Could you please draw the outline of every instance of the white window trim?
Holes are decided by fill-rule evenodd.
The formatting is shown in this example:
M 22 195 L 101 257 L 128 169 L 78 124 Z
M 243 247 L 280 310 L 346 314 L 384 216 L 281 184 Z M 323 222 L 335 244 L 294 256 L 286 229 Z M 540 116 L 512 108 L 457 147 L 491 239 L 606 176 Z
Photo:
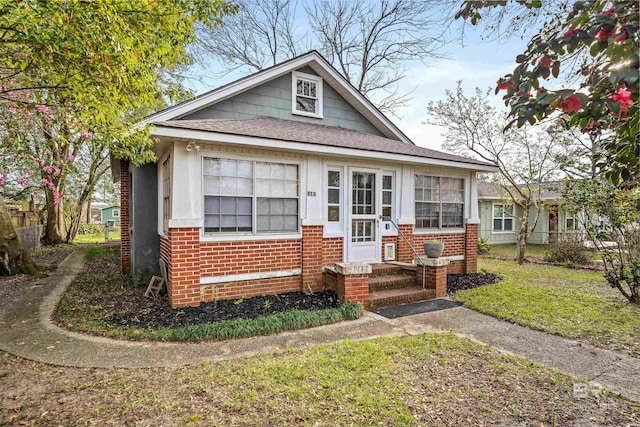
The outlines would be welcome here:
M 292 71 L 292 114 L 297 115 L 315 118 L 323 118 L 323 79 L 318 76 L 295 71 Z M 317 102 L 316 109 L 316 113 L 305 112 L 296 110 L 297 84 L 297 80 L 298 78 L 316 82 L 316 96 Z
M 425 235 L 430 234 L 462 233 L 466 232 L 465 224 L 467 220 L 465 220 L 468 201 L 467 178 L 462 176 L 443 174 L 436 175 L 432 173 L 431 174 L 418 171 L 414 171 L 412 175 L 413 207 L 413 222 L 414 234 L 421 234 Z M 463 206 L 463 223 L 462 227 L 442 228 L 442 212 L 440 212 L 440 226 L 437 228 L 417 228 L 417 217 L 415 209 L 416 203 L 423 202 L 415 200 L 415 176 L 417 175 L 440 178 L 448 178 L 459 179 L 463 181 L 463 202 L 461 203 Z M 444 202 L 440 200 L 436 202 L 431 203 L 457 203 L 455 202 Z
M 511 203 L 499 203 L 493 202 L 491 210 L 491 221 L 490 225 L 491 229 L 491 234 L 514 234 L 516 227 L 515 206 Z M 503 217 L 494 217 L 495 209 L 495 205 L 506 206 L 512 206 L 514 214 L 511 218 L 513 219 L 513 230 L 504 230 L 504 219 L 510 217 L 505 216 L 503 211 Z M 494 219 L 502 219 L 502 230 L 494 230 L 493 223 Z
M 301 163 L 284 159 L 269 159 L 265 158 L 259 159 L 255 157 L 239 157 L 222 153 L 216 154 L 206 153 L 200 156 L 200 180 L 201 178 L 200 196 L 202 207 L 201 213 L 202 217 L 201 234 L 201 241 L 230 241 L 253 240 L 263 240 L 280 239 L 301 238 L 302 235 L 301 214 L 303 200 L 301 196 L 302 192 L 302 177 L 303 169 Z M 205 215 L 204 172 L 204 160 L 210 158 L 226 159 L 238 161 L 248 161 L 253 163 L 254 171 L 253 182 L 253 190 L 254 194 L 250 196 L 252 200 L 252 231 L 226 232 L 206 232 L 204 222 Z M 298 204 L 298 231 L 293 231 L 257 232 L 257 197 L 255 194 L 255 162 L 277 163 L 287 165 L 295 165 L 298 170 L 298 193 L 296 197 Z M 237 197 L 250 197 L 248 196 L 234 196 Z
M 578 231 L 577 228 L 577 224 L 576 215 L 569 215 L 565 212 L 564 225 L 564 231 L 567 232 L 574 232 Z M 567 225 L 567 221 L 571 219 L 572 221 L 573 219 L 573 229 L 568 229 Z
M 120 209 L 113 209 L 112 213 L 112 217 L 117 218 L 121 217 L 120 216 Z

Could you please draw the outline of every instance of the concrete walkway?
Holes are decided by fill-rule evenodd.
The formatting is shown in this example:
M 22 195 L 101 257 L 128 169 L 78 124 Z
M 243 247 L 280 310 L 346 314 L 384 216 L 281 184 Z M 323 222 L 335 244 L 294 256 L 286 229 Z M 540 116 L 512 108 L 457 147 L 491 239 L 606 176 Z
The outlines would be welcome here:
M 133 368 L 169 366 L 192 363 L 204 360 L 222 360 L 262 353 L 281 353 L 287 350 L 346 339 L 359 340 L 383 336 L 405 336 L 437 331 L 449 331 L 467 336 L 506 351 L 598 383 L 640 403 L 640 360 L 586 345 L 580 346 L 574 341 L 516 325 L 461 307 L 390 320 L 368 312 L 359 320 L 264 337 L 257 337 L 219 342 L 207 342 L 195 344 L 147 343 L 115 340 L 72 333 L 53 325 L 49 320 L 57 302 L 68 285 L 83 266 L 84 251 L 76 251 L 61 263 L 57 270 L 27 291 L 21 301 L 13 307 L 0 313 L 0 350 L 28 359 L 61 366 L 106 368 L 110 367 Z

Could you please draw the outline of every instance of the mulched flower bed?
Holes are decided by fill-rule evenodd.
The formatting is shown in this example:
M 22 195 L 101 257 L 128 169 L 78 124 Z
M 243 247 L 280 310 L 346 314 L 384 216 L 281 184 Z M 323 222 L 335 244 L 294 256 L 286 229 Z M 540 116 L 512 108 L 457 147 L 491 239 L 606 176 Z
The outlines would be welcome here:
M 166 305 L 157 305 L 141 308 L 134 312 L 121 312 L 110 316 L 106 321 L 115 326 L 158 329 L 159 328 L 173 328 L 238 319 L 250 319 L 295 310 L 320 310 L 339 307 L 339 303 L 336 293 L 331 291 L 325 291 L 312 294 L 300 292 L 293 292 L 279 295 L 261 296 L 237 300 L 225 300 L 209 303 L 204 303 L 197 307 L 187 307 L 175 310 Z
M 502 277 L 496 274 L 490 273 L 475 273 L 473 274 L 451 274 L 447 275 L 447 293 L 452 293 L 463 290 L 470 289 L 489 284 L 493 284 L 502 280 Z

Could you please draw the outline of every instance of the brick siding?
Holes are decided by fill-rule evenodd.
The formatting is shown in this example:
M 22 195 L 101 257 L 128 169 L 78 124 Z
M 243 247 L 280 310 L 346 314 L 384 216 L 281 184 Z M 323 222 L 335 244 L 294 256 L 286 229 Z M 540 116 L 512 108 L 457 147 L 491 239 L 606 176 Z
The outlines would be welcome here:
M 254 296 L 265 295 L 272 295 L 290 292 L 301 291 L 301 276 L 289 276 L 291 277 L 274 278 L 255 280 L 222 283 L 213 285 L 205 285 L 201 287 L 201 300 L 206 302 L 219 300 L 247 298 Z
M 323 246 L 323 226 L 302 226 L 302 270 L 303 284 L 302 282 L 303 291 L 307 292 L 310 289 L 317 292 L 323 288 L 322 275 L 323 259 L 324 255 Z
M 322 249 L 323 253 L 322 260 L 322 265 L 325 266 L 344 261 L 343 260 L 343 239 L 340 237 L 336 238 L 323 238 Z
M 302 240 L 265 240 L 262 241 L 201 242 L 200 249 L 201 277 L 206 277 L 289 270 L 301 268 L 302 246 Z
M 131 270 L 130 234 L 130 211 L 129 207 L 130 189 L 130 184 L 129 161 L 124 160 L 120 160 L 120 172 L 121 194 L 120 198 L 121 218 L 121 242 L 120 246 L 121 254 L 121 269 L 124 274 L 129 274 Z
M 478 224 L 466 224 L 465 245 L 465 264 L 464 269 L 465 273 L 477 273 L 478 243 Z

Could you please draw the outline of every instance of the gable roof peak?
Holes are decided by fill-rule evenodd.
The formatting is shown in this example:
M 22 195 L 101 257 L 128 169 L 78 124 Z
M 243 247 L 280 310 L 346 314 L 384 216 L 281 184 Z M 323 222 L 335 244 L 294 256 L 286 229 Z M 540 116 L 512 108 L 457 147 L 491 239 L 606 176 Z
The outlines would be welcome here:
M 257 86 L 303 67 L 308 66 L 370 122 L 386 137 L 415 145 L 399 128 L 366 97 L 360 92 L 316 50 L 312 50 L 305 53 L 208 91 L 193 98 L 166 108 L 149 116 L 144 120 L 143 124 L 159 121 L 175 120 Z

